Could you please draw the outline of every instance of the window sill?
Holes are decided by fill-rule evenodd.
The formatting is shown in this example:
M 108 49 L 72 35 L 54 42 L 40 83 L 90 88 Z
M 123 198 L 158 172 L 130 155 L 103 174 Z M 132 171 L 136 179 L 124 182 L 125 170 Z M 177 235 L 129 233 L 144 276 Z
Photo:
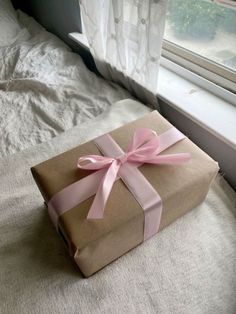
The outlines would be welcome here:
M 236 95 L 233 94 L 200 77 L 199 77 L 188 70 L 188 75 L 192 76 L 189 80 L 179 74 L 171 71 L 166 66 L 166 62 L 170 62 L 163 58 L 159 71 L 158 97 L 169 104 L 176 109 L 214 135 L 222 140 L 236 150 Z M 212 91 L 210 91 L 200 85 L 207 85 L 207 83 L 210 85 L 206 87 Z M 202 80 L 201 81 L 194 83 L 194 81 Z M 172 63 L 172 69 L 174 66 Z
M 85 35 L 81 33 L 75 32 L 72 33 L 70 33 L 69 32 L 68 37 L 71 39 L 79 45 L 88 51 L 89 51 L 89 44 Z
M 157 96 L 162 100 L 179 111 L 190 119 L 198 124 L 236 150 L 236 95 L 231 93 L 216 85 L 196 75 L 189 71 L 184 69 L 184 75 L 182 70 L 172 62 L 162 57 L 159 75 L 159 81 L 157 91 Z M 75 33 L 70 33 L 69 37 L 89 52 L 88 42 L 83 34 Z

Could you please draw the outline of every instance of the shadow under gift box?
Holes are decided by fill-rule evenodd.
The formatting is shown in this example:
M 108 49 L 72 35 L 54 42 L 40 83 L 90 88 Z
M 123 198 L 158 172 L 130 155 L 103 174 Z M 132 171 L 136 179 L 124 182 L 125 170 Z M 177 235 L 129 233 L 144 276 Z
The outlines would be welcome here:
M 143 242 L 144 222 L 144 211 L 120 178 L 115 182 L 105 208 L 103 219 L 87 220 L 86 217 L 93 201 L 94 197 L 89 198 L 61 215 L 58 221 L 59 231 L 67 245 L 70 253 L 79 267 L 84 276 L 88 277 L 122 255 Z M 158 165 L 144 164 L 138 168 L 159 194 L 162 200 L 163 209 L 159 232 L 170 224 L 203 201 L 209 189 L 211 183 L 219 170 L 218 163 L 211 158 L 187 138 L 185 138 L 165 150 L 160 154 L 191 153 L 191 161 L 182 165 Z M 92 173 L 91 171 L 78 169 L 77 162 L 79 157 L 92 154 L 102 155 L 92 140 L 31 168 L 33 176 L 43 196 L 46 203 L 51 199 L 53 195 L 69 185 Z M 159 135 L 170 129 L 172 125 L 157 112 L 153 111 L 141 118 L 109 133 L 124 151 L 125 150 L 135 131 L 140 128 L 149 128 L 155 131 Z

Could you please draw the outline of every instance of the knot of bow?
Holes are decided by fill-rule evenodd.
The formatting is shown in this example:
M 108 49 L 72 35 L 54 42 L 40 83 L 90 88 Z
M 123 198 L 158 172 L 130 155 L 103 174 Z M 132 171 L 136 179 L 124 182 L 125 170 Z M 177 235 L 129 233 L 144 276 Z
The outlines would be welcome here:
M 156 164 L 180 164 L 184 163 L 190 159 L 190 154 L 184 153 L 160 155 L 162 149 L 159 137 L 153 130 L 146 128 L 141 128 L 134 133 L 133 137 L 124 153 L 120 156 L 116 157 L 109 157 L 97 155 L 89 155 L 78 158 L 77 168 L 91 170 L 107 169 L 101 181 L 92 205 L 87 216 L 88 219 L 96 219 L 103 218 L 104 209 L 114 183 L 119 175 L 119 169 L 127 163 L 136 167 L 142 165 L 143 163 Z

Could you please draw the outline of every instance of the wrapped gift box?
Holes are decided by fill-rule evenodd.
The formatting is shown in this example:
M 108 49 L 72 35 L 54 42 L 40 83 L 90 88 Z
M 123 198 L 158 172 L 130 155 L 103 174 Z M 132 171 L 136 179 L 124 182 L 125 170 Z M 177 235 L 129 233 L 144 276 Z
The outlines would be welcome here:
M 91 275 L 144 241 L 144 225 L 145 215 L 144 211 L 128 188 L 120 178 L 114 184 L 105 207 L 103 219 L 86 219 L 94 198 L 93 195 L 58 215 L 57 220 L 57 229 L 68 247 L 70 254 L 74 259 L 83 274 L 87 277 Z M 217 163 L 186 137 L 163 151 L 160 155 L 167 154 L 190 153 L 192 158 L 186 164 L 154 165 L 145 162 L 137 168 L 160 196 L 162 204 L 162 210 L 159 231 L 170 224 L 203 201 L 209 189 L 211 183 L 219 169 Z M 40 164 L 31 169 L 34 178 L 42 194 L 46 204 L 50 204 L 51 199 L 65 188 L 76 182 L 96 172 L 77 168 L 78 158 L 91 154 L 102 155 L 94 141 L 90 141 Z M 109 133 L 113 139 L 124 152 L 137 129 L 148 128 L 160 135 L 174 127 L 157 112 L 153 112 Z

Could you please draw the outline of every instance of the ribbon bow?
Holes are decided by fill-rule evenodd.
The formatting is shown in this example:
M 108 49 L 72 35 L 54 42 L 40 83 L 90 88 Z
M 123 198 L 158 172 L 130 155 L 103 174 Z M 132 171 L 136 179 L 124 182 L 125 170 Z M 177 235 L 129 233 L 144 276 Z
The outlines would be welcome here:
M 163 141 L 160 141 L 160 137 L 152 129 L 142 128 L 136 131 L 124 154 L 115 158 L 97 155 L 89 155 L 79 158 L 77 166 L 82 169 L 93 170 L 97 170 L 105 168 L 107 169 L 101 181 L 92 205 L 88 213 L 87 219 L 98 219 L 103 218 L 104 209 L 114 183 L 119 176 L 119 170 L 126 164 L 130 164 L 136 167 L 146 163 L 158 165 L 159 164 L 180 164 L 184 163 L 190 159 L 190 154 L 184 153 L 160 155 L 160 152 L 167 148 Z M 179 140 L 177 138 L 175 142 Z

